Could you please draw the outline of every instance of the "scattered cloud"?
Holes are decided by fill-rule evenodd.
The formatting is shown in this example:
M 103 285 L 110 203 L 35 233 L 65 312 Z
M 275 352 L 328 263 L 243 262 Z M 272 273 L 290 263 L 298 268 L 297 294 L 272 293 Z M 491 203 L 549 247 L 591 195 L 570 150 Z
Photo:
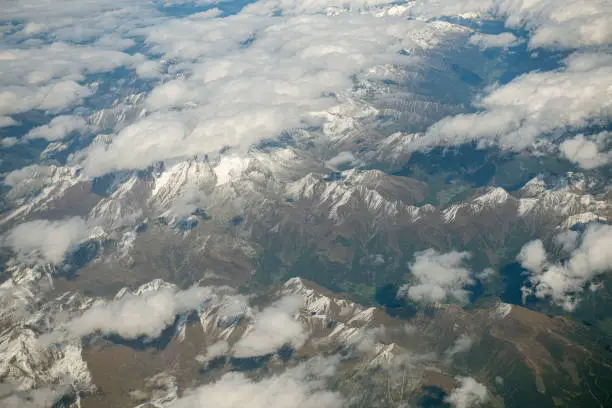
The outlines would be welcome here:
M 224 340 L 221 340 L 207 347 L 206 351 L 206 355 L 204 357 L 203 361 L 209 361 L 217 357 L 223 356 L 227 354 L 230 350 L 230 346 L 228 342 Z
M 521 250 L 517 258 L 523 267 L 529 270 L 535 271 L 540 270 L 546 265 L 547 261 L 547 255 L 542 241 L 538 239 L 530 242 L 524 245 Z
M 456 378 L 460 385 L 452 391 L 445 401 L 451 404 L 455 408 L 473 408 L 487 401 L 489 397 L 486 386 L 478 382 L 473 377 L 458 377 Z
M 334 374 L 337 368 L 338 358 L 315 358 L 278 374 L 258 380 L 251 379 L 242 373 L 227 373 L 217 381 L 186 392 L 184 396 L 169 405 L 172 408 L 189 408 L 203 406 L 212 406 L 220 408 L 232 408 L 246 406 L 253 408 L 291 408 L 295 407 L 308 408 L 341 408 L 345 402 L 343 398 L 339 393 L 327 390 L 326 380 Z
M 0 147 L 7 148 L 11 147 L 19 143 L 19 139 L 16 137 L 7 137 L 0 139 Z
M 455 341 L 451 347 L 447 350 L 446 350 L 445 354 L 447 358 L 451 358 L 457 354 L 466 352 L 470 350 L 473 344 L 473 339 L 469 335 L 465 334 L 461 334 Z
M 87 121 L 82 117 L 70 115 L 66 115 L 62 116 L 58 116 L 54 118 L 47 124 L 30 130 L 26 135 L 26 139 L 30 139 L 43 138 L 52 141 L 60 140 L 74 132 L 80 132 L 86 130 L 88 126 Z
M 54 110 L 62 110 L 81 102 L 85 98 L 90 96 L 95 92 L 90 87 L 83 86 L 72 80 L 65 80 L 42 86 L 25 86 L 13 85 L 0 88 L 0 116 L 26 112 L 35 109 L 56 111 Z
M 18 256 L 24 260 L 40 260 L 58 265 L 63 261 L 65 254 L 86 237 L 87 231 L 87 224 L 81 217 L 73 217 L 55 221 L 43 220 L 36 220 L 20 224 L 8 232 L 5 237 L 5 242 L 17 252 Z
M 360 163 L 360 160 L 355 157 L 351 152 L 347 151 L 342 151 L 335 156 L 328 160 L 325 163 L 328 168 L 337 169 L 341 166 L 344 165 L 354 166 Z
M 505 32 L 498 34 L 488 34 L 476 33 L 470 36 L 469 43 L 477 46 L 482 49 L 495 48 L 503 48 L 505 49 L 516 46 L 522 43 L 522 40 L 513 34 L 509 32 Z
M 264 309 L 254 315 L 252 325 L 247 332 L 239 341 L 234 344 L 234 355 L 237 357 L 248 357 L 259 356 L 275 352 L 287 343 L 296 349 L 301 347 L 307 339 L 307 334 L 299 321 L 295 318 L 300 309 L 303 305 L 304 300 L 302 296 L 295 296 L 286 296 Z
M 20 123 L 10 117 L 6 116 L 0 116 L 0 129 L 3 128 L 8 127 L 15 126 L 19 124 Z
M 577 135 L 571 139 L 565 141 L 559 146 L 562 155 L 572 162 L 585 169 L 590 169 L 602 166 L 612 162 L 612 151 L 605 152 L 601 151 L 606 141 L 611 135 L 609 132 L 603 132 L 595 136 L 594 140 L 588 139 L 582 134 Z
M 518 257 L 523 267 L 529 271 L 529 280 L 532 286 L 523 288 L 525 295 L 534 295 L 538 298 L 545 298 L 549 297 L 557 304 L 571 312 L 580 302 L 580 294 L 590 281 L 612 268 L 612 254 L 609 250 L 612 244 L 612 225 L 591 224 L 583 233 L 580 244 L 570 252 L 567 260 L 557 263 L 549 261 L 541 240 L 532 241 L 524 246 Z M 564 242 L 568 242 L 567 238 L 560 238 Z
M 67 323 L 65 330 L 70 337 L 79 337 L 98 332 L 105 334 L 116 334 L 126 339 L 136 339 L 143 336 L 153 339 L 159 336 L 164 329 L 174 323 L 176 315 L 197 309 L 201 303 L 212 296 L 212 289 L 205 287 L 193 287 L 182 292 L 172 288 L 163 288 L 157 291 L 148 292 L 139 296 L 129 293 L 122 297 L 102 305 L 95 305 Z
M 428 250 L 415 254 L 415 261 L 409 265 L 414 282 L 402 286 L 398 292 L 398 296 L 407 297 L 415 301 L 434 302 L 440 302 L 449 298 L 462 302 L 467 301 L 469 293 L 464 287 L 474 283 L 470 270 L 463 265 L 472 256 L 467 252 L 460 252 L 454 251 L 442 254 L 432 249 Z

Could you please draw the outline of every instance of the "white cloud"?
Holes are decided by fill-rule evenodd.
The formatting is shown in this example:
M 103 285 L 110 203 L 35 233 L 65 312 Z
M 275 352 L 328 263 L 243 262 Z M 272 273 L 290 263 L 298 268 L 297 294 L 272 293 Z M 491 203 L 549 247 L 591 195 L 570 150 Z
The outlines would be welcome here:
M 134 339 L 144 336 L 151 338 L 157 338 L 163 330 L 174 322 L 176 315 L 196 309 L 203 301 L 212 296 L 211 288 L 204 287 L 193 287 L 183 291 L 167 288 L 145 293 L 139 296 L 129 294 L 105 304 L 93 306 L 81 315 L 68 322 L 65 329 L 70 337 L 79 337 L 98 332 L 106 334 L 116 334 L 127 339 Z
M 22 22 L 14 25 L 15 31 L 4 39 L 16 42 L 37 35 L 41 38 L 67 42 L 85 43 L 109 36 L 116 36 L 116 34 L 124 34 L 131 29 L 145 25 L 150 24 L 161 16 L 156 9 L 156 3 L 144 0 L 103 0 L 87 2 L 82 2 L 79 7 L 74 7 L 73 0 L 59 0 L 51 2 L 44 0 L 32 0 L 25 2 L 18 0 L 6 0 L 3 5 L 3 16 L 7 21 Z M 111 41 L 106 43 L 121 47 L 123 44 Z
M 136 73 L 139 77 L 146 78 L 157 78 L 162 76 L 163 67 L 161 63 L 157 61 L 147 60 L 137 65 L 136 66 Z
M 604 141 L 611 136 L 609 132 L 603 132 L 596 136 L 594 141 L 586 138 L 581 134 L 565 141 L 559 146 L 562 155 L 572 162 L 586 169 L 590 169 L 602 166 L 612 162 L 612 152 L 602 152 L 600 150 Z
M 228 342 L 224 340 L 221 340 L 207 347 L 206 351 L 206 355 L 204 357 L 203 361 L 208 361 L 218 357 L 226 355 L 230 351 L 230 346 Z
M 595 224 L 589 226 L 583 234 L 580 245 L 571 252 L 568 260 L 560 263 L 554 263 L 547 261 L 547 257 L 540 240 L 532 241 L 524 246 L 518 258 L 522 265 L 529 270 L 530 276 L 531 288 L 524 288 L 525 294 L 533 294 L 539 298 L 549 297 L 557 304 L 569 311 L 573 310 L 580 301 L 580 293 L 584 291 L 585 287 L 591 280 L 612 269 L 612 252 L 608 249 L 612 248 L 612 226 Z
M 524 245 L 521 250 L 517 258 L 523 267 L 532 271 L 541 271 L 547 262 L 547 255 L 542 241 L 538 239 L 530 242 Z
M 248 357 L 259 356 L 275 352 L 287 343 L 296 349 L 301 347 L 307 339 L 307 334 L 299 321 L 295 318 L 303 304 L 303 297 L 299 296 L 286 296 L 254 315 L 252 325 L 241 339 L 234 344 L 234 355 L 237 357 Z
M 87 230 L 87 226 L 84 220 L 78 216 L 57 221 L 37 220 L 28 222 L 18 225 L 8 232 L 5 238 L 5 242 L 17 252 L 18 256 L 26 260 L 31 260 L 40 259 L 55 264 L 59 264 L 63 261 L 65 254 L 86 237 Z
M 455 341 L 451 347 L 447 350 L 446 350 L 445 354 L 447 358 L 451 358 L 455 355 L 460 353 L 464 353 L 470 350 L 473 344 L 473 340 L 469 335 L 465 334 L 461 334 Z
M 460 386 L 454 389 L 451 394 L 444 400 L 449 403 L 455 408 L 470 408 L 478 406 L 487 401 L 489 397 L 486 386 L 478 382 L 473 377 L 456 377 L 460 384 Z
M 360 161 L 349 151 L 342 151 L 335 156 L 325 162 L 326 166 L 330 168 L 335 169 L 342 165 L 352 165 L 359 164 Z
M 498 34 L 488 34 L 476 33 L 470 36 L 469 43 L 470 43 L 479 47 L 482 49 L 493 48 L 506 48 L 513 47 L 519 45 L 522 41 L 513 34 L 509 32 L 505 32 Z
M 321 113 L 342 102 L 339 95 L 353 87 L 353 76 L 369 68 L 388 63 L 418 64 L 420 59 L 399 54 L 402 49 L 430 48 L 449 35 L 465 34 L 465 30 L 450 25 L 433 28 L 428 22 L 347 12 L 337 15 L 268 16 L 260 10 L 263 4 L 246 7 L 239 15 L 220 17 L 212 11 L 165 23 L 148 30 L 147 43 L 153 52 L 162 54 L 164 59 L 174 61 L 173 69 L 184 74 L 154 88 L 145 103 L 151 114 L 114 136 L 108 147 L 96 146 L 87 151 L 84 167 L 91 176 L 122 168 L 142 168 L 156 161 L 215 152 L 226 146 L 244 149 L 263 139 L 277 137 L 283 130 L 322 125 L 329 116 Z
M 91 96 L 94 92 L 91 88 L 80 85 L 74 81 L 70 80 L 57 82 L 43 86 L 8 86 L 0 89 L 0 116 L 26 112 L 33 109 L 50 110 L 60 110 L 65 109 L 78 103 L 87 97 Z
M 580 234 L 577 232 L 572 230 L 568 230 L 556 235 L 554 239 L 556 243 L 562 247 L 564 251 L 569 252 L 573 251 L 577 247 L 578 243 L 578 239 Z M 532 268 L 527 268 L 530 269 Z
M 111 72 L 120 67 L 134 68 L 144 66 L 147 58 L 140 54 L 131 55 L 116 49 L 126 45 L 126 41 L 133 43 L 131 39 L 123 39 L 116 32 L 85 45 L 69 43 L 73 41 L 81 43 L 88 30 L 98 31 L 97 35 L 92 32 L 94 38 L 109 32 L 114 19 L 129 17 L 108 11 L 114 8 L 118 13 L 120 3 L 115 0 L 102 0 L 99 5 L 82 5 L 84 10 L 89 9 L 93 14 L 84 16 L 66 1 L 54 2 L 53 7 L 46 1 L 33 0 L 25 4 L 21 2 L 3 8 L 5 18 L 14 17 L 13 21 L 26 20 L 21 31 L 18 23 L 14 24 L 13 29 L 0 53 L 0 116 L 6 116 L 22 113 L 34 109 L 61 111 L 81 103 L 83 99 L 92 95 L 96 86 L 99 85 L 100 78 L 92 79 L 88 75 Z M 107 26 L 99 30 L 87 25 L 88 19 Z M 73 27 L 60 33 L 62 22 Z M 53 17 L 49 21 L 44 18 L 45 12 Z M 122 23 L 125 29 L 131 24 L 128 20 Z M 33 35 L 39 38 L 36 40 L 24 40 Z M 44 37 L 43 33 L 48 33 L 50 37 Z M 42 17 L 44 21 L 34 22 Z
M 6 116 L 0 116 L 0 128 L 15 126 L 19 124 L 20 123 L 11 118 Z
M 469 18 L 485 17 L 489 16 L 505 19 L 506 26 L 514 28 L 524 28 L 530 31 L 531 38 L 528 44 L 532 47 L 565 48 L 575 48 L 608 45 L 612 43 L 612 8 L 607 1 L 585 3 L 581 0 L 472 0 L 459 2 L 451 0 L 418 0 L 410 10 L 411 15 L 418 17 L 461 16 Z
M 0 140 L 0 146 L 6 148 L 11 147 L 17 144 L 18 144 L 19 140 L 17 137 L 6 137 L 1 139 Z
M 528 44 L 532 47 L 567 48 L 579 48 L 585 46 L 598 46 L 612 44 L 612 8 L 608 2 L 592 2 L 586 3 L 580 0 L 535 0 L 527 2 L 520 0 L 501 0 L 496 2 L 498 14 L 505 16 L 507 25 L 511 27 L 525 27 L 531 30 L 531 38 Z
M 467 252 L 460 252 L 454 251 L 442 254 L 432 249 L 415 254 L 415 260 L 410 266 L 411 273 L 415 282 L 401 286 L 398 296 L 405 296 L 416 301 L 441 302 L 449 297 L 461 302 L 465 302 L 469 294 L 465 287 L 474 283 L 470 270 L 464 266 L 464 262 L 472 256 Z
M 186 392 L 184 396 L 170 404 L 170 408 L 194 408 L 204 406 L 209 406 L 219 408 L 236 408 L 240 407 L 259 408 L 341 408 L 345 401 L 339 393 L 327 390 L 326 380 L 334 374 L 338 363 L 338 359 L 332 358 L 324 359 L 320 358 L 312 360 L 289 369 L 282 373 L 258 380 L 253 380 L 241 373 L 227 373 L 217 381 Z
M 24 391 L 18 391 L 8 396 L 4 396 L 0 395 L 0 406 L 7 408 L 44 408 L 53 406 L 65 395 L 71 391 L 69 386 L 63 385 L 65 386 L 56 386 L 53 388 L 45 387 Z
M 67 115 L 62 116 L 58 116 L 54 118 L 47 124 L 30 130 L 26 135 L 26 139 L 32 139 L 41 138 L 53 141 L 62 139 L 73 132 L 78 132 L 86 130 L 88 125 L 85 119 L 79 116 Z
M 25 181 L 32 179 L 40 175 L 47 176 L 51 174 L 52 170 L 49 166 L 39 165 L 36 164 L 28 166 L 15 170 L 7 174 L 4 179 L 4 183 L 9 186 L 14 187 L 18 186 Z
M 471 141 L 478 141 L 484 144 L 495 144 L 503 148 L 520 150 L 533 145 L 539 137 L 559 130 L 572 129 L 580 129 L 590 125 L 605 124 L 612 113 L 612 101 L 609 90 L 612 86 L 612 56 L 604 53 L 576 53 L 565 59 L 565 67 L 554 71 L 529 73 L 521 76 L 507 84 L 493 89 L 475 105 L 482 111 L 471 114 L 463 114 L 445 118 L 430 127 L 424 137 L 418 140 L 415 146 L 457 145 Z

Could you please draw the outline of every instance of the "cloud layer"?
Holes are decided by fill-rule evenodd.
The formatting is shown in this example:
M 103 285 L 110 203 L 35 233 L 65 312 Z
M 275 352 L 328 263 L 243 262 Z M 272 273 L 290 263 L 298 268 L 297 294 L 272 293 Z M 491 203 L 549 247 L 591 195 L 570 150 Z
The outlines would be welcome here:
M 420 21 L 410 21 L 392 16 L 377 17 L 370 14 L 349 12 L 336 15 L 310 14 L 295 16 L 269 16 L 264 2 L 255 4 L 237 15 L 221 17 L 214 11 L 198 14 L 179 20 L 173 20 L 149 30 L 146 41 L 153 51 L 174 62 L 173 70 L 183 72 L 180 77 L 161 84 L 152 90 L 145 103 L 151 113 L 146 118 L 130 126 L 114 137 L 108 145 L 95 145 L 87 153 L 83 165 L 89 174 L 96 175 L 123 168 L 141 168 L 162 160 L 216 152 L 226 146 L 244 149 L 263 139 L 278 137 L 283 130 L 321 126 L 328 116 L 323 113 L 342 102 L 341 94 L 353 88 L 353 77 L 365 70 L 383 64 L 416 64 L 420 59 L 399 53 L 404 49 L 429 49 L 448 36 L 466 32 L 449 24 L 436 26 Z

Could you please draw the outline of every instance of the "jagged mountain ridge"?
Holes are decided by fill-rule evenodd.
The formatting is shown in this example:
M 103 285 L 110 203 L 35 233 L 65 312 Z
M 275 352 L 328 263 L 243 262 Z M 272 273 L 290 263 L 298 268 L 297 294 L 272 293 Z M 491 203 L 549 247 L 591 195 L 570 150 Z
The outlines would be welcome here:
M 402 378 L 405 395 L 417 396 L 427 384 L 441 385 L 454 383 L 453 376 L 466 365 L 501 398 L 511 397 L 513 391 L 495 387 L 497 358 L 483 364 L 480 349 L 485 347 L 507 365 L 507 353 L 516 353 L 515 366 L 508 374 L 516 370 L 527 370 L 532 379 L 531 386 L 547 398 L 557 393 L 555 383 L 561 375 L 576 376 L 583 368 L 582 363 L 594 364 L 597 352 L 574 342 L 573 337 L 581 330 L 578 324 L 564 318 L 550 318 L 522 308 L 498 302 L 484 308 L 467 311 L 456 305 L 433 304 L 407 321 L 391 317 L 382 308 L 364 307 L 300 278 L 293 278 L 279 287 L 272 287 L 252 306 L 233 316 L 222 314 L 224 298 L 220 297 L 215 301 L 204 300 L 196 314 L 197 320 L 177 317 L 170 333 L 171 339 L 158 353 L 173 353 L 182 349 L 181 357 L 170 367 L 156 363 L 138 373 L 147 375 L 134 380 L 128 376 L 124 381 L 144 387 L 140 395 L 150 395 L 152 406 L 165 407 L 177 398 L 188 383 L 194 383 L 193 370 L 206 369 L 201 381 L 208 381 L 243 363 L 244 357 L 232 357 L 233 349 L 254 330 L 253 321 L 277 298 L 298 296 L 303 304 L 294 317 L 306 335 L 306 340 L 293 351 L 290 360 L 270 360 L 268 354 L 252 357 L 280 369 L 291 361 L 344 349 L 349 353 L 338 378 L 352 378 L 359 371 L 399 365 L 410 367 L 410 376 Z M 114 369 L 99 363 L 98 352 L 109 357 L 127 347 L 110 338 L 100 337 L 63 346 L 40 346 L 45 333 L 57 326 L 34 317 L 43 315 L 52 318 L 59 313 L 76 316 L 93 307 L 102 305 L 112 300 L 87 298 L 75 293 L 66 293 L 50 301 L 23 322 L 18 314 L 2 315 L 15 323 L 2 335 L 3 365 L 9 368 L 2 377 L 20 381 L 23 390 L 51 384 L 60 379 L 71 383 L 79 394 L 81 406 L 103 406 L 111 401 L 136 404 L 125 388 L 111 389 L 102 370 Z M 131 291 L 124 287 L 113 299 L 121 299 L 126 296 L 145 296 L 174 286 L 160 280 L 154 280 Z M 227 349 L 219 357 L 227 356 L 220 367 L 216 354 L 205 357 L 220 342 L 227 342 Z M 554 347 L 560 347 L 575 364 L 567 366 L 557 355 Z M 123 364 L 136 364 L 131 357 L 123 360 Z M 152 381 L 163 385 L 156 386 L 146 391 Z M 146 343 L 139 354 L 148 355 Z M 90 394 L 101 385 L 102 393 Z M 22 368 L 18 371 L 9 369 L 18 366 Z M 214 366 L 206 367 L 214 360 Z

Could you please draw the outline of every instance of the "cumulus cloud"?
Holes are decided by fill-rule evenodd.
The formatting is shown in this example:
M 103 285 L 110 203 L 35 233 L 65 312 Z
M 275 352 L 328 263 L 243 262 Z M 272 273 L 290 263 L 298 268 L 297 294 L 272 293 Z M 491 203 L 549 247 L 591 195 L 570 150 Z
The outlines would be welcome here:
M 509 32 L 505 32 L 498 34 L 488 34 L 476 33 L 470 36 L 469 43 L 477 46 L 482 49 L 493 48 L 505 48 L 505 49 L 519 45 L 522 41 L 517 37 L 513 34 Z
M 159 336 L 163 330 L 174 322 L 176 315 L 196 309 L 201 303 L 212 295 L 211 289 L 206 287 L 193 287 L 183 291 L 178 291 L 173 288 L 163 288 L 157 291 L 148 292 L 139 296 L 129 293 L 122 297 L 105 304 L 93 306 L 82 314 L 68 322 L 65 329 L 70 337 L 79 337 L 98 332 L 105 334 L 116 334 L 126 339 L 136 339 L 143 336 L 154 339 Z
M 87 224 L 81 217 L 73 217 L 56 221 L 42 220 L 36 220 L 20 224 L 9 231 L 5 237 L 5 242 L 15 250 L 20 258 L 27 260 L 41 260 L 55 264 L 59 264 L 63 261 L 65 254 L 86 237 L 87 231 Z
M 19 140 L 17 137 L 8 137 L 0 139 L 0 147 L 8 148 L 18 144 Z
M 67 80 L 42 86 L 26 86 L 12 85 L 0 89 L 0 116 L 26 112 L 33 109 L 48 110 L 61 110 L 77 104 L 94 93 L 93 89 L 83 86 L 72 80 Z
M 489 397 L 486 386 L 478 382 L 473 377 L 458 377 L 456 378 L 460 385 L 452 391 L 450 395 L 444 400 L 449 403 L 455 408 L 470 408 L 478 406 L 487 401 Z
M 607 225 L 593 224 L 588 227 L 582 235 L 580 244 L 570 252 L 568 259 L 562 262 L 556 263 L 549 261 L 546 253 L 540 240 L 533 241 L 525 245 L 518 257 L 523 267 L 529 271 L 529 279 L 531 286 L 523 288 L 524 293 L 534 295 L 539 298 L 551 297 L 552 301 L 570 311 L 576 307 L 580 300 L 580 294 L 585 288 L 588 283 L 602 274 L 612 269 L 612 254 L 610 250 L 612 243 L 612 226 Z
M 140 54 L 132 55 L 119 51 L 100 48 L 89 45 L 85 46 L 59 42 L 55 42 L 48 45 L 23 49 L 17 48 L 0 51 L 0 67 L 4 74 L 0 80 L 1 85 L 29 85 L 40 86 L 51 83 L 57 80 L 69 80 L 80 81 L 84 80 L 86 75 L 98 73 L 109 72 L 121 66 L 131 66 L 142 63 L 146 57 Z
M 440 302 L 448 298 L 463 302 L 467 301 L 469 293 L 464 287 L 474 283 L 470 270 L 464 266 L 464 262 L 472 256 L 467 252 L 460 252 L 454 251 L 442 254 L 432 249 L 415 254 L 415 261 L 409 266 L 414 282 L 402 286 L 397 295 L 418 301 L 435 302 Z
M 341 408 L 345 401 L 339 393 L 327 390 L 326 381 L 335 373 L 339 360 L 335 358 L 317 358 L 289 369 L 282 373 L 258 380 L 252 380 L 242 373 L 227 373 L 217 381 L 186 392 L 184 396 L 169 405 L 172 408 L 188 408 L 204 406 L 212 406 L 220 408 L 233 408 L 247 406 L 253 408 L 291 408 L 295 407 L 308 408 Z
M 248 357 L 259 356 L 275 352 L 283 346 L 287 344 L 296 349 L 301 347 L 307 341 L 307 334 L 299 321 L 296 320 L 296 315 L 303 306 L 303 296 L 285 296 L 270 306 L 257 313 L 253 317 L 253 321 L 252 325 L 241 339 L 234 344 L 234 355 L 237 357 Z
M 517 259 L 521 264 L 526 269 L 534 271 L 541 270 L 547 262 L 547 255 L 542 241 L 538 239 L 530 242 L 522 247 Z
M 88 125 L 86 120 L 82 117 L 70 115 L 66 115 L 62 116 L 58 116 L 54 118 L 47 124 L 30 130 L 26 135 L 26 139 L 31 139 L 42 138 L 50 141 L 54 141 L 62 139 L 72 133 L 86 130 Z
M 605 142 L 610 136 L 610 132 L 603 132 L 598 135 L 592 140 L 588 139 L 582 134 L 576 136 L 563 142 L 559 147 L 562 155 L 572 162 L 585 169 L 590 169 L 602 166 L 612 162 L 612 151 L 605 152 L 601 151 Z
M 495 144 L 506 149 L 520 150 L 533 145 L 540 136 L 544 136 L 556 131 L 570 129 L 580 129 L 588 126 L 605 124 L 612 113 L 612 100 L 609 90 L 612 86 L 612 56 L 605 53 L 575 53 L 568 57 L 563 68 L 546 72 L 534 72 L 522 75 L 509 83 L 493 89 L 475 105 L 481 111 L 470 114 L 462 114 L 446 118 L 431 126 L 423 137 L 416 142 L 423 147 L 441 145 L 455 145 L 478 140 L 482 145 Z M 586 154 L 593 153 L 587 148 Z

